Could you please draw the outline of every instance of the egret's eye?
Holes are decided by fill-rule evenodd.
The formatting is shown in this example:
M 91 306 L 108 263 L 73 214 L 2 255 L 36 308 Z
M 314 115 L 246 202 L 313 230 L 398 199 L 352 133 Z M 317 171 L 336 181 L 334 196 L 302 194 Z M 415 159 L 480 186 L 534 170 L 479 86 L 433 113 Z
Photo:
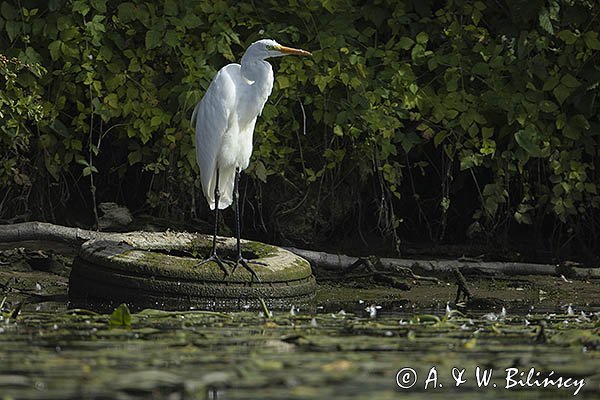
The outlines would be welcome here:
M 277 50 L 276 46 L 272 45 L 266 45 L 266 49 L 269 50 Z

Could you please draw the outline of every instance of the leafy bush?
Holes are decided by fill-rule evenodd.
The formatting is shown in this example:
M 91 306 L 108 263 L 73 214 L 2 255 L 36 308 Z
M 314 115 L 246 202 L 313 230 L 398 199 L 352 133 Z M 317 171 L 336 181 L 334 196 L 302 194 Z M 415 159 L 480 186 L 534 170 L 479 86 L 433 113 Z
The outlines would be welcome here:
M 19 3 L 4 1 L 0 7 L 0 44 L 8 56 L 45 66 L 49 73 L 35 79 L 29 74 L 14 81 L 33 93 L 42 94 L 47 117 L 30 137 L 32 152 L 19 153 L 37 167 L 19 172 L 42 184 L 38 190 L 60 199 L 117 200 L 138 208 L 142 206 L 158 215 L 182 220 L 209 212 L 199 192 L 189 115 L 219 67 L 239 59 L 250 42 L 265 37 L 314 51 L 312 59 L 288 58 L 274 61 L 277 76 L 274 91 L 257 125 L 253 160 L 244 183 L 246 227 L 295 242 L 314 242 L 354 235 L 390 237 L 397 248 L 401 239 L 442 241 L 475 238 L 501 239 L 512 233 L 547 236 L 554 245 L 583 244 L 596 248 L 600 199 L 597 192 L 599 41 L 594 22 L 600 12 L 597 2 L 568 0 L 495 2 L 379 0 L 370 4 L 354 1 L 263 2 L 260 7 L 248 2 L 167 0 L 163 2 L 98 0 L 48 1 L 23 0 Z M 10 133 L 2 129 L 2 143 L 12 143 Z
M 43 68 L 36 64 L 25 64 L 17 58 L 8 59 L 5 55 L 0 54 L 0 78 L 2 82 L 2 91 L 0 91 L 0 185 L 4 189 L 0 203 L 0 210 L 7 210 L 13 215 L 27 214 L 28 206 L 26 199 L 32 185 L 30 177 L 33 172 L 29 163 L 30 151 L 30 143 L 33 133 L 30 127 L 30 122 L 38 122 L 42 120 L 44 111 L 40 99 L 40 94 L 30 88 L 29 82 L 43 74 Z

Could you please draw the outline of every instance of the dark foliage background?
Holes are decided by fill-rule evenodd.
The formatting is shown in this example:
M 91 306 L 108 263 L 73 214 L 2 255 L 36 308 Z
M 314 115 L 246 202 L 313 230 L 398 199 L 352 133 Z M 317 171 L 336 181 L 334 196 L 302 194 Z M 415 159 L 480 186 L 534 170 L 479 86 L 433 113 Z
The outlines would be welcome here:
M 598 252 L 599 215 L 598 176 L 600 49 L 598 31 L 600 4 L 593 0 L 509 1 L 399 1 L 301 0 L 248 2 L 212 1 L 13 0 L 0 2 L 0 82 L 0 218 L 4 220 L 39 219 L 56 222 L 93 224 L 95 203 L 116 200 L 134 211 L 198 226 L 211 215 L 199 189 L 189 117 L 219 67 L 239 59 L 250 42 L 265 37 L 313 51 L 313 58 L 287 58 L 273 61 L 277 80 L 271 97 L 256 128 L 254 159 L 243 181 L 245 235 L 297 246 L 366 248 L 392 254 L 406 243 L 477 243 L 538 249 L 556 256 L 594 261 Z

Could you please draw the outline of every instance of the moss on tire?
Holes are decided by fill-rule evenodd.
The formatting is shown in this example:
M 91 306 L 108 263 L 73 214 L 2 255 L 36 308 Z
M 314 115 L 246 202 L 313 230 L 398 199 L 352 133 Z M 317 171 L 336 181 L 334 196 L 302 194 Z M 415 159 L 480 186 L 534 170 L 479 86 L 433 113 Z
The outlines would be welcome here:
M 72 301 L 96 301 L 113 304 L 124 301 L 141 308 L 146 307 L 173 309 L 203 308 L 222 309 L 259 308 L 261 298 L 272 308 L 282 308 L 309 303 L 316 289 L 316 283 L 308 261 L 282 248 L 253 241 L 241 241 L 245 258 L 259 261 L 265 265 L 252 264 L 252 268 L 260 278 L 261 282 L 254 280 L 249 272 L 239 266 L 234 274 L 226 275 L 216 263 L 212 262 L 197 266 L 198 262 L 209 254 L 211 243 L 211 236 L 169 232 L 161 233 L 135 232 L 123 235 L 123 240 L 92 240 L 83 244 L 79 254 L 74 261 L 69 283 L 69 294 Z M 235 239 L 218 237 L 218 250 L 224 259 L 231 258 L 235 255 Z

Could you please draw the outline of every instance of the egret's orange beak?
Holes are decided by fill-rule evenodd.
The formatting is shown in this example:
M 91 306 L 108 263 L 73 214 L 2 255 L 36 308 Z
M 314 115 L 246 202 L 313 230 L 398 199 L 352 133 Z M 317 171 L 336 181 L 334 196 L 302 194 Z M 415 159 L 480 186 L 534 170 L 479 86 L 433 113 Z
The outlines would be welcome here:
M 313 55 L 309 52 L 301 49 L 297 49 L 284 46 L 278 46 L 277 50 L 285 54 L 296 55 L 311 56 Z

